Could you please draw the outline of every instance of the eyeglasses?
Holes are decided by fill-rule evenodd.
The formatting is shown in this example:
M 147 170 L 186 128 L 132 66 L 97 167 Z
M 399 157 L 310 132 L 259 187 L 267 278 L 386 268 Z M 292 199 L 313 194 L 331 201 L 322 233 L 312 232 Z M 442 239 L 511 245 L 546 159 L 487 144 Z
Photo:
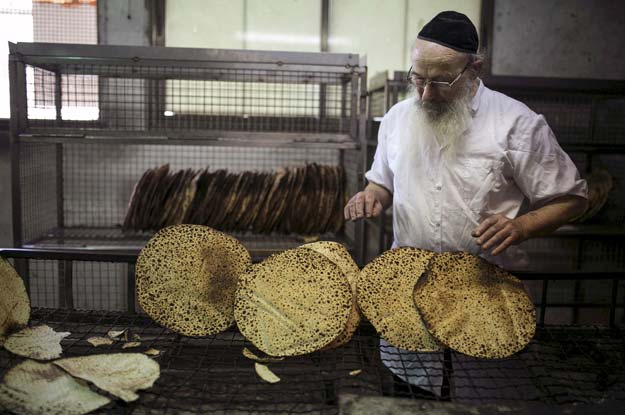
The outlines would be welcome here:
M 429 85 L 432 85 L 438 87 L 451 88 L 460 78 L 469 66 L 471 62 L 468 62 L 462 70 L 451 82 L 441 81 L 436 81 L 424 78 L 418 76 L 412 72 L 412 65 L 408 72 L 407 81 L 415 85 L 420 88 L 424 88 Z

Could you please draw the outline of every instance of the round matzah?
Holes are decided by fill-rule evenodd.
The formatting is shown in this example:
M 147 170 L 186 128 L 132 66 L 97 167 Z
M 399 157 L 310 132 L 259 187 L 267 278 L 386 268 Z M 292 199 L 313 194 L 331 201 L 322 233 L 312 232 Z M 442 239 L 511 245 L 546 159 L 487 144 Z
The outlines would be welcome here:
M 310 249 L 292 249 L 271 256 L 264 261 L 249 268 L 239 279 L 235 307 L 235 318 L 241 333 L 263 352 L 275 356 L 291 356 L 313 352 L 322 348 L 338 337 L 345 327 L 351 308 L 351 290 L 345 277 L 338 267 L 324 256 Z
M 414 286 L 425 271 L 429 260 L 435 253 L 429 251 L 407 247 L 387 251 L 366 265 L 359 274 L 357 286 L 357 298 L 359 307 L 364 315 L 376 329 L 382 338 L 388 341 L 393 346 L 413 351 L 434 351 L 439 350 L 439 346 L 433 337 L 429 334 L 419 313 L 414 304 L 413 295 Z
M 351 339 L 360 322 L 360 315 L 356 300 L 357 286 L 356 286 L 359 270 L 357 265 L 346 248 L 340 243 L 329 241 L 319 241 L 300 246 L 302 248 L 311 249 L 323 255 L 337 265 L 341 270 L 347 279 L 352 291 L 352 308 L 348 320 L 344 329 L 340 335 L 325 348 L 327 349 L 335 348 L 345 344 Z
M 208 227 L 199 225 L 178 225 L 163 229 L 150 239 L 139 255 L 136 265 L 137 294 L 139 303 L 146 313 L 158 323 L 170 329 L 185 335 L 196 336 L 210 335 L 224 330 L 234 323 L 233 309 L 237 278 L 251 263 L 250 254 L 241 243 L 234 238 Z
M 30 302 L 22 279 L 8 261 L 0 256 L 0 344 L 2 343 L 2 339 L 10 333 L 19 329 L 27 324 L 30 316 Z
M 435 256 L 430 262 L 426 276 L 417 283 L 414 292 L 415 304 L 420 311 L 432 335 L 448 347 L 470 356 L 490 358 L 501 358 L 509 356 L 520 350 L 528 344 L 534 334 L 536 326 L 536 319 L 534 306 L 524 290 L 522 282 L 502 269 L 476 256 L 466 253 L 446 253 Z

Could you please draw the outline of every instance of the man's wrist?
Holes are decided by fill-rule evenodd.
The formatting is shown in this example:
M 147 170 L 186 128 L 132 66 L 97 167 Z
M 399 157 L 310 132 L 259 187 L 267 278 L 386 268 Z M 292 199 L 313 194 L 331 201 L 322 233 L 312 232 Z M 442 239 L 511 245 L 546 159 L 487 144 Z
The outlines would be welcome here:
M 369 182 L 369 184 L 365 188 L 365 190 L 373 191 L 376 196 L 376 199 L 380 202 L 384 209 L 388 208 L 390 205 L 392 200 L 392 196 L 390 192 L 384 187 L 378 184 L 373 182 Z
M 533 212 L 520 216 L 512 220 L 519 233 L 520 241 L 521 242 L 531 238 L 531 231 L 532 227 L 531 224 L 533 220 L 532 216 Z

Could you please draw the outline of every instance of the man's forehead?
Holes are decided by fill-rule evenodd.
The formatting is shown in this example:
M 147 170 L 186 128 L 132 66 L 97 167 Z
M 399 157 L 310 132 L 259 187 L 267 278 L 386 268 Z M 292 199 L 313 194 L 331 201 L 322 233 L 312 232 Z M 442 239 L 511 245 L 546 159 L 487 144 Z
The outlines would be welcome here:
M 442 71 L 453 71 L 466 64 L 466 54 L 438 44 L 420 39 L 417 39 L 411 55 L 413 65 L 416 67 L 425 67 Z

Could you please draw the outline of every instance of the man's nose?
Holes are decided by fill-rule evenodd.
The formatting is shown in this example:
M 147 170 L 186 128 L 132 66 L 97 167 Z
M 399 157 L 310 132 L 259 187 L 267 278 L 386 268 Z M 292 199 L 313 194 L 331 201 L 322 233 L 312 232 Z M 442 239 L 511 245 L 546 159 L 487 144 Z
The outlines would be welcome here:
M 428 101 L 432 99 L 436 94 L 435 88 L 429 83 L 428 83 L 423 87 L 423 91 L 421 94 L 421 99 L 425 101 Z

